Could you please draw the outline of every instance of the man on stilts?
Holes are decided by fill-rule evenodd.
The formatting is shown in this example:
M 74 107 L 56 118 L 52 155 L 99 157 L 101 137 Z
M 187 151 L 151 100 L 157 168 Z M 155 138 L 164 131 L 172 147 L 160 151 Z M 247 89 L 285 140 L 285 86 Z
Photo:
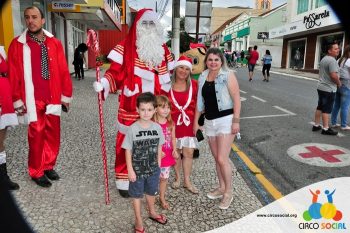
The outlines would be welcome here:
M 116 181 L 116 185 L 122 197 L 128 197 L 128 188 L 129 184 L 125 156 L 125 150 L 121 146 L 128 128 L 133 123 L 137 120 L 139 116 L 136 110 L 136 98 L 142 93 L 147 92 L 151 92 L 156 95 L 168 93 L 171 87 L 170 74 L 169 72 L 173 70 L 174 62 L 169 50 L 164 43 L 163 34 L 163 29 L 161 26 L 156 13 L 150 9 L 143 9 L 138 12 L 126 38 L 122 41 L 109 53 L 108 57 L 111 62 L 111 66 L 106 72 L 100 83 L 95 81 L 94 86 L 96 91 L 104 91 L 105 99 L 109 92 L 113 93 L 120 90 L 118 116 L 117 120 L 118 130 L 116 141 L 116 159 L 115 163 Z

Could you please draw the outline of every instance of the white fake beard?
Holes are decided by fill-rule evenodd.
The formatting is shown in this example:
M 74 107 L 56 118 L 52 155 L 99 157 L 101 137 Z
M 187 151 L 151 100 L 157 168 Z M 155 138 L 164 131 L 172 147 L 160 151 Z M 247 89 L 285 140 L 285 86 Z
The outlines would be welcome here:
M 162 37 L 162 35 L 159 35 L 159 31 L 156 27 L 151 28 L 147 28 L 141 25 L 140 24 L 137 28 L 137 38 L 136 42 L 137 52 L 138 56 L 141 61 L 145 62 L 148 67 L 153 68 L 151 67 L 156 67 L 161 64 L 162 61 L 164 56 L 164 49 L 162 46 L 163 42 Z

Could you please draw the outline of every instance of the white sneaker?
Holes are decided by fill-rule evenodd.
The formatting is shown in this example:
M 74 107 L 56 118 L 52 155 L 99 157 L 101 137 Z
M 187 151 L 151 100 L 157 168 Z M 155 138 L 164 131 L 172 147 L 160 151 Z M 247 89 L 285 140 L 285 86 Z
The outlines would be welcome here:
M 341 127 L 342 130 L 350 130 L 350 126 L 345 126 L 347 127 Z
M 335 128 L 336 127 L 340 127 L 342 125 L 338 124 L 334 124 L 336 125 L 332 125 L 329 127 Z

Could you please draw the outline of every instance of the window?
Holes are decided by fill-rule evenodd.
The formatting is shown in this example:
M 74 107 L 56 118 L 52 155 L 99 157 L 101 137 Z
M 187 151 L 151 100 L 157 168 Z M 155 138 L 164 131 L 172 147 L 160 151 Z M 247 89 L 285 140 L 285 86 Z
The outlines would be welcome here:
M 343 42 L 344 38 L 344 34 L 342 33 L 339 34 L 333 34 L 320 37 L 319 48 L 320 54 L 319 52 L 319 57 L 318 61 L 320 61 L 326 54 L 327 56 L 327 45 L 332 42 L 337 40 L 340 50 L 342 50 Z M 342 53 L 340 51 L 339 55 L 340 56 L 336 58 L 339 59 Z
M 308 11 L 309 1 L 310 0 L 298 0 L 297 14 L 300 14 L 305 12 Z
M 326 1 L 324 0 L 316 0 L 316 4 L 315 8 L 321 7 L 325 5 L 326 5 Z

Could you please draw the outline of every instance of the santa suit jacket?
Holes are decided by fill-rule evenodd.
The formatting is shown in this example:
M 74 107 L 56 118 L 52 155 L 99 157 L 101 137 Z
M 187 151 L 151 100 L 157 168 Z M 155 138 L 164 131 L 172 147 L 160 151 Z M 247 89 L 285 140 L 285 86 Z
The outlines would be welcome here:
M 171 87 L 170 73 L 173 69 L 174 65 L 174 61 L 169 50 L 165 44 L 163 44 L 164 54 L 163 61 L 157 67 L 149 68 L 144 62 L 140 60 L 137 54 L 134 60 L 134 70 L 133 77 L 135 88 L 132 90 L 127 79 L 124 75 L 121 69 L 123 68 L 124 61 L 124 57 L 129 55 L 124 54 L 125 39 L 123 40 L 109 53 L 108 57 L 111 62 L 111 66 L 106 72 L 104 76 L 109 82 L 110 92 L 114 92 L 118 90 L 121 90 L 120 100 L 118 114 L 118 129 L 121 133 L 126 134 L 127 127 L 138 118 L 138 114 L 136 111 L 136 99 L 142 92 L 150 92 L 156 95 L 168 93 Z
M 35 103 L 33 81 L 32 82 L 31 51 L 27 43 L 27 29 L 20 36 L 15 38 L 11 43 L 9 48 L 8 59 L 9 71 L 8 75 L 12 89 L 12 97 L 15 109 L 25 104 L 29 123 L 37 121 L 37 117 Z M 61 115 L 61 102 L 70 103 L 72 99 L 72 83 L 66 60 L 61 42 L 58 39 L 54 38 L 52 34 L 45 30 L 43 30 L 46 36 L 46 40 L 49 60 L 49 68 L 50 76 L 49 85 L 51 97 L 50 103 L 46 106 L 46 114 L 51 114 L 59 116 Z

